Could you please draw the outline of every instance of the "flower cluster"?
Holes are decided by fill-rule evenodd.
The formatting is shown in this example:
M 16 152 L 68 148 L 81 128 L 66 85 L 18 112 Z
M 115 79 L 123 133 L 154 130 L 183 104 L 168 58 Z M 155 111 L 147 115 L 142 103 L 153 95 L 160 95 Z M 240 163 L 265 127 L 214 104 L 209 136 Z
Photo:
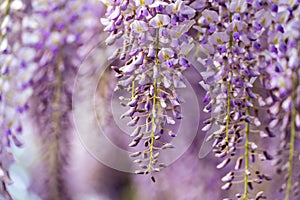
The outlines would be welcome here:
M 184 115 L 182 105 L 184 101 L 180 95 L 180 90 L 186 87 L 186 77 L 191 77 L 185 70 L 198 64 L 203 66 L 201 85 L 205 91 L 203 102 L 205 104 L 204 111 L 208 117 L 202 130 L 209 135 L 207 139 L 212 141 L 212 152 L 216 159 L 210 163 L 197 164 L 192 156 L 182 160 L 178 168 L 170 168 L 159 175 L 165 188 L 172 188 L 177 184 L 186 183 L 184 190 L 189 186 L 191 192 L 188 197 L 184 194 L 166 194 L 170 198 L 181 198 L 180 195 L 190 198 L 200 198 L 197 187 L 210 188 L 212 184 L 200 181 L 205 177 L 213 181 L 212 170 L 218 170 L 222 173 L 213 176 L 220 179 L 222 192 L 213 194 L 207 193 L 208 198 L 220 198 L 224 195 L 233 197 L 223 199 L 265 199 L 269 198 L 299 199 L 300 127 L 300 0 L 227 0 L 101 0 L 106 6 L 106 13 L 100 20 L 107 35 L 105 43 L 116 47 L 116 51 L 108 58 L 114 62 L 111 67 L 114 72 L 117 83 L 115 90 L 121 93 L 120 102 L 127 110 L 121 117 L 122 121 L 128 120 L 127 126 L 132 128 L 129 149 L 134 151 L 130 155 L 136 165 L 136 174 L 148 174 L 155 183 L 154 174 L 166 166 L 161 154 L 164 149 L 174 148 L 172 140 L 178 134 L 177 130 L 180 120 Z M 40 164 L 41 172 L 33 172 L 32 190 L 41 194 L 41 199 L 71 199 L 73 195 L 67 190 L 66 169 L 69 154 L 70 132 L 71 124 L 69 119 L 72 108 L 72 88 L 82 60 L 91 48 L 101 39 L 99 21 L 101 9 L 94 9 L 96 2 L 56 0 L 4 0 L 0 5 L 0 192 L 0 198 L 13 199 L 8 186 L 14 181 L 10 168 L 13 161 L 13 148 L 22 146 L 27 141 L 22 141 L 19 136 L 24 128 L 23 119 L 28 115 L 40 134 L 36 135 L 42 142 Z M 109 77 L 107 69 L 104 75 L 107 81 L 105 88 L 100 88 L 100 95 L 107 97 Z M 185 174 L 188 167 L 192 170 L 198 169 L 193 180 Z M 276 166 L 266 174 L 263 169 L 269 166 L 267 160 L 274 160 L 269 163 Z M 167 191 L 150 193 L 149 198 L 156 198 Z M 174 180 L 170 186 L 166 186 L 168 177 Z M 280 176 L 279 187 L 272 181 Z M 215 161 L 217 169 L 208 169 Z M 157 191 L 162 188 L 154 186 L 151 191 Z M 281 192 L 272 194 L 274 187 Z M 173 169 L 180 170 L 174 177 Z M 89 67 L 94 68 L 93 58 Z M 83 86 L 90 85 L 87 79 Z
M 175 124 L 176 120 L 181 118 L 180 107 L 182 101 L 176 89 L 185 87 L 183 72 L 189 65 L 186 56 L 193 47 L 193 40 L 188 33 L 194 22 L 195 10 L 187 5 L 187 1 L 178 0 L 174 2 L 172 1 L 155 1 L 151 0 L 143 1 L 139 0 L 131 1 L 116 1 L 105 1 L 104 3 L 108 6 L 105 18 L 100 19 L 105 26 L 105 30 L 110 33 L 106 40 L 107 45 L 113 44 L 116 40 L 122 36 L 123 47 L 118 48 L 114 54 L 110 59 L 119 58 L 123 63 L 121 67 L 117 66 L 111 67 L 117 72 L 118 84 L 116 89 L 122 89 L 132 93 L 130 98 L 121 97 L 121 100 L 127 100 L 128 111 L 121 116 L 121 118 L 130 117 L 131 121 L 127 125 L 137 127 L 131 135 L 133 139 L 129 146 L 132 147 L 138 146 L 139 142 L 144 140 L 144 147 L 142 150 L 132 154 L 133 157 L 139 157 L 134 162 L 139 163 L 142 170 L 135 171 L 139 174 L 150 174 L 153 181 L 155 180 L 151 173 L 159 170 L 165 164 L 157 162 L 160 149 L 172 148 L 173 146 L 167 141 L 171 140 L 162 136 L 163 132 L 174 138 L 176 134 L 170 125 Z
M 198 18 L 198 23 L 194 28 L 199 32 L 200 51 L 207 55 L 197 59 L 206 67 L 206 72 L 202 72 L 203 80 L 200 84 L 207 90 L 207 94 L 203 100 L 207 105 L 203 111 L 212 113 L 212 117 L 206 121 L 206 125 L 202 130 L 207 131 L 216 126 L 220 128 L 211 134 L 211 138 L 215 138 L 214 151 L 215 155 L 224 159 L 216 168 L 223 168 L 235 159 L 234 169 L 224 176 L 222 180 L 224 183 L 222 189 L 227 190 L 235 183 L 244 183 L 244 194 L 236 193 L 237 199 L 249 199 L 253 195 L 256 199 L 265 198 L 264 194 L 260 191 L 255 194 L 251 194 L 254 182 L 259 184 L 264 180 L 270 180 L 269 176 L 264 174 L 250 165 L 257 160 L 270 160 L 273 158 L 264 148 L 260 147 L 257 132 L 262 138 L 274 136 L 269 127 L 263 123 L 264 119 L 258 116 L 263 112 L 259 109 L 266 105 L 264 92 L 271 89 L 265 85 L 269 77 L 265 67 L 264 69 L 264 62 L 274 61 L 272 54 L 273 52 L 280 53 L 286 51 L 286 47 L 281 43 L 279 38 L 282 34 L 283 27 L 279 25 L 287 20 L 287 10 L 283 11 L 278 11 L 278 5 L 272 2 L 266 1 L 253 1 L 250 5 L 249 1 L 239 0 L 228 2 L 208 2 L 200 8 L 202 15 Z M 258 88 L 263 86 L 265 90 L 262 92 Z
M 96 20 L 99 16 L 99 12 L 91 9 L 94 5 L 86 2 L 83 6 L 81 1 L 45 1 L 35 0 L 24 2 L 16 0 L 12 1 L 8 0 L 6 4 L 9 15 L 5 16 L 3 23 L 6 28 L 2 30 L 1 51 L 1 73 L 0 82 L 1 116 L 1 179 L 3 187 L 11 182 L 7 171 L 9 164 L 5 161 L 13 159 L 8 149 L 12 140 L 16 146 L 22 145 L 16 136 L 22 132 L 22 125 L 19 119 L 21 114 L 28 110 L 37 126 L 43 141 L 43 148 L 47 149 L 43 155 L 46 165 L 44 173 L 48 175 L 44 184 L 47 189 L 43 194 L 43 199 L 59 199 L 66 198 L 62 174 L 68 148 L 68 138 L 67 133 L 70 126 L 69 118 L 72 102 L 72 89 L 77 71 L 81 61 L 87 52 L 82 51 L 81 47 L 97 35 L 99 25 Z
M 19 20 L 21 16 L 11 14 L 14 13 L 23 14 L 23 9 L 17 4 L 12 5 L 12 1 L 8 0 L 1 3 L 1 17 L 0 48 L 0 128 L 1 133 L 0 137 L 1 139 L 0 148 L 0 177 L 1 185 L 0 190 L 5 199 L 13 199 L 7 190 L 7 186 L 12 183 L 8 170 L 12 161 L 14 160 L 12 155 L 11 148 L 13 145 L 19 147 L 23 144 L 19 141 L 18 136 L 22 131 L 22 125 L 20 121 L 20 115 L 29 108 L 27 102 L 29 97 L 32 93 L 32 90 L 29 85 L 31 84 L 30 79 L 30 75 L 34 67 L 27 68 L 24 64 L 25 62 L 32 62 L 33 56 L 27 53 L 28 48 L 20 48 L 21 44 L 17 42 L 11 47 L 10 42 L 15 35 L 11 34 L 11 32 L 18 31 L 20 26 Z M 15 52 L 16 48 L 20 51 Z M 16 26 L 12 26 L 13 23 Z
M 200 83 L 207 92 L 202 101 L 207 104 L 203 111 L 211 114 L 211 118 L 205 121 L 205 125 L 202 130 L 212 133 L 209 138 L 214 140 L 213 149 L 215 156 L 223 159 L 217 168 L 223 168 L 228 165 L 234 168 L 221 179 L 224 183 L 222 189 L 227 190 L 236 183 L 243 183 L 243 194 L 238 192 L 235 196 L 239 199 L 246 199 L 250 198 L 261 199 L 267 198 L 263 192 L 255 189 L 252 193 L 254 183 L 260 184 L 265 180 L 270 182 L 271 176 L 261 173 L 258 161 L 272 160 L 273 156 L 268 153 L 267 147 L 262 145 L 266 138 L 274 138 L 278 131 L 274 129 L 281 123 L 281 129 L 284 134 L 281 146 L 289 150 L 290 157 L 287 162 L 280 160 L 276 164 L 284 163 L 279 171 L 289 170 L 289 175 L 287 181 L 287 200 L 292 186 L 293 162 L 295 154 L 295 140 L 299 118 L 297 103 L 298 81 L 299 72 L 295 66 L 299 59 L 298 32 L 299 24 L 297 23 L 298 1 L 262 1 L 258 0 L 250 1 L 243 0 L 223 1 L 150 1 L 107 1 L 103 2 L 108 6 L 106 17 L 101 19 L 106 31 L 110 33 L 106 40 L 107 45 L 113 45 L 121 36 L 123 45 L 114 52 L 110 59 L 120 58 L 122 67 L 113 66 L 119 81 L 116 89 L 124 89 L 131 93 L 131 97 L 121 97 L 121 101 L 128 100 L 122 105 L 129 106 L 129 110 L 120 117 L 131 117 L 128 126 L 137 126 L 132 135 L 133 139 L 129 146 L 134 147 L 144 140 L 145 149 L 132 154 L 133 157 L 143 156 L 135 161 L 144 169 L 137 172 L 142 174 L 160 170 L 154 167 L 159 153 L 154 153 L 162 148 L 172 146 L 161 138 L 161 134 L 167 130 L 170 136 L 175 136 L 175 131 L 167 124 L 174 124 L 176 119 L 181 117 L 178 109 L 181 102 L 175 89 L 184 87 L 182 71 L 190 65 L 186 56 L 195 45 L 199 53 L 198 60 L 205 68 L 205 72 L 201 72 L 203 79 Z M 168 115 L 169 111 L 173 111 L 173 117 Z M 264 115 L 270 116 L 268 120 L 262 117 Z M 290 138 L 289 146 L 286 138 Z
M 269 109 L 269 128 L 272 130 L 280 130 L 280 142 L 277 154 L 277 158 L 274 163 L 277 167 L 277 172 L 281 175 L 285 175 L 282 185 L 279 191 L 283 192 L 286 200 L 299 197 L 299 191 L 300 191 L 298 175 L 299 153 L 300 148 L 296 148 L 299 144 L 300 116 L 300 101 L 299 97 L 300 91 L 299 81 L 300 79 L 300 25 L 299 21 L 300 17 L 300 9 L 299 4 L 295 1 L 289 1 L 291 2 L 279 4 L 278 9 L 278 21 L 281 27 L 278 31 L 274 31 L 273 35 L 279 35 L 271 39 L 278 41 L 277 46 L 271 46 L 273 57 L 276 57 L 276 60 L 268 63 L 267 70 L 268 75 L 273 78 L 268 81 L 268 83 L 271 90 L 271 94 L 268 99 Z

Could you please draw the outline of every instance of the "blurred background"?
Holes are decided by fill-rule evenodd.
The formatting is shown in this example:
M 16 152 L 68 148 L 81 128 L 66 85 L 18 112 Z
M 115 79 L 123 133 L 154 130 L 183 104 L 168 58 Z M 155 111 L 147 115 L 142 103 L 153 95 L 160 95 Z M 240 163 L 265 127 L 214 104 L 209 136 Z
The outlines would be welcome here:
M 229 195 L 219 189 L 222 184 L 220 180 L 228 171 L 217 170 L 215 166 L 219 161 L 211 153 L 199 160 L 198 153 L 206 134 L 201 131 L 203 121 L 208 118 L 202 111 L 204 106 L 202 102 L 205 92 L 198 83 L 201 79 L 199 66 L 195 65 L 184 73 L 190 88 L 179 92 L 185 99 L 185 105 L 194 112 L 183 112 L 184 117 L 191 118 L 196 114 L 200 117 L 180 124 L 182 130 L 179 136 L 183 142 L 178 144 L 173 157 L 164 156 L 170 166 L 155 175 L 156 184 L 147 176 L 133 174 L 132 163 L 128 155 L 130 138 L 125 127 L 127 122 L 118 120 L 122 109 L 118 104 L 118 94 L 113 92 L 115 82 L 114 74 L 110 69 L 110 63 L 107 59 L 117 47 L 107 47 L 103 42 L 106 36 L 103 32 L 100 20 L 105 11 L 105 6 L 96 0 L 0 0 L 1 14 L 1 80 L 3 99 L 1 105 L 1 132 L 11 128 L 11 135 L 17 135 L 20 145 L 16 143 L 9 145 L 2 143 L 2 147 L 10 150 L 1 152 L 2 165 L 7 167 L 12 184 L 3 179 L 3 184 L 7 184 L 7 188 L 2 188 L 2 199 L 9 199 L 6 190 L 10 193 L 11 197 L 16 200 L 54 200 L 59 199 L 88 200 L 218 200 Z M 21 124 L 22 134 L 14 133 Z M 6 156 L 10 151 L 13 155 L 13 161 Z M 276 170 L 267 167 L 271 175 Z M 195 96 L 190 96 L 190 90 L 194 91 Z M 3 132 L 2 141 L 6 138 Z M 269 186 L 263 186 L 268 190 Z

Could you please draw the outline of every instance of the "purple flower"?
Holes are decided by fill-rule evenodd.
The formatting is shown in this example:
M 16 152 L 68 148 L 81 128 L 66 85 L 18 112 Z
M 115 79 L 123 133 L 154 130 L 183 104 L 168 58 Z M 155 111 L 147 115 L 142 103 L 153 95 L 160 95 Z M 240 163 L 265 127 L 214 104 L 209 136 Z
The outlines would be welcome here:
M 218 21 L 218 17 L 219 19 L 218 13 L 216 11 L 208 10 L 204 10 L 202 13 L 202 15 L 207 22 L 210 23 L 217 23 Z
M 181 88 L 185 87 L 183 76 L 181 72 L 190 65 L 186 57 L 194 47 L 191 36 L 188 33 L 195 23 L 192 19 L 195 15 L 195 10 L 189 6 L 186 1 L 178 0 L 169 4 L 163 1 L 139 1 L 129 2 L 125 9 L 120 9 L 120 5 L 116 2 L 108 4 L 107 15 L 102 21 L 106 31 L 110 32 L 107 43 L 111 45 L 116 42 L 115 35 L 119 33 L 123 34 L 124 46 L 117 50 L 124 52 L 120 58 L 125 61 L 125 65 L 113 69 L 117 72 L 118 82 L 118 88 L 123 88 L 130 92 L 131 96 L 128 105 L 132 107 L 121 117 L 131 117 L 131 121 L 126 125 L 131 126 L 135 126 L 142 129 L 141 134 L 134 137 L 129 146 L 134 147 L 139 146 L 144 140 L 144 145 L 140 154 L 146 155 L 149 159 L 142 158 L 141 162 L 142 170 L 136 173 L 150 174 L 151 179 L 154 181 L 153 173 L 159 171 L 160 165 L 157 163 L 159 152 L 171 145 L 156 135 L 167 127 L 164 126 L 175 124 L 177 119 L 181 118 L 177 112 L 174 116 L 168 113 L 168 109 L 176 110 L 175 107 L 181 106 L 174 102 L 174 98 L 177 88 Z M 119 14 L 119 10 L 121 10 L 119 17 L 120 22 L 115 18 L 109 17 L 116 12 Z M 137 6 L 144 11 L 132 12 Z M 172 137 L 177 134 L 171 134 Z
M 130 27 L 134 33 L 141 34 L 147 31 L 148 31 L 148 24 L 146 22 L 142 21 L 135 20 L 135 21 L 131 23 Z
M 229 8 L 229 11 L 233 13 L 244 13 L 246 11 L 247 7 L 247 2 L 244 0 L 235 0 L 231 1 Z
M 63 160 L 68 151 L 67 144 L 69 139 L 67 134 L 71 126 L 68 117 L 71 110 L 72 92 L 75 75 L 80 64 L 86 53 L 86 49 L 81 47 L 84 42 L 89 46 L 93 46 L 94 38 L 98 33 L 98 23 L 99 11 L 94 13 L 92 4 L 86 1 L 84 6 L 82 2 L 48 1 L 26 1 L 20 2 L 7 1 L 7 13 L 10 17 L 7 26 L 9 33 L 6 38 L 8 51 L 6 55 L 0 54 L 0 61 L 10 69 L 0 68 L 6 71 L 4 76 L 0 75 L 0 92 L 2 99 L 0 103 L 0 129 L 7 131 L 7 135 L 1 137 L 1 158 L 0 169 L 4 171 L 6 177 L 1 180 L 1 194 L 5 193 L 5 199 L 11 199 L 6 189 L 9 177 L 8 169 L 12 161 L 6 158 L 12 157 L 10 147 L 14 145 L 18 147 L 23 144 L 18 135 L 23 131 L 23 119 L 26 115 L 30 116 L 30 122 L 36 125 L 36 129 L 40 133 L 35 136 L 43 141 L 42 149 L 48 149 L 43 153 L 43 157 L 45 177 L 39 177 L 43 185 L 32 183 L 31 190 L 41 193 L 42 199 L 63 199 L 68 198 L 65 189 L 65 181 L 61 176 L 66 164 Z M 117 17 L 116 12 L 111 15 L 111 19 Z M 44 191 L 37 191 L 39 188 L 48 188 Z M 2 20 L 2 10 L 0 16 Z
M 174 51 L 172 49 L 168 48 L 164 48 L 160 50 L 158 54 L 158 58 L 163 62 L 164 61 L 166 61 L 174 57 Z
M 170 22 L 170 17 L 167 15 L 162 14 L 158 14 L 150 20 L 149 23 L 153 28 L 158 28 L 163 27 L 169 24 Z

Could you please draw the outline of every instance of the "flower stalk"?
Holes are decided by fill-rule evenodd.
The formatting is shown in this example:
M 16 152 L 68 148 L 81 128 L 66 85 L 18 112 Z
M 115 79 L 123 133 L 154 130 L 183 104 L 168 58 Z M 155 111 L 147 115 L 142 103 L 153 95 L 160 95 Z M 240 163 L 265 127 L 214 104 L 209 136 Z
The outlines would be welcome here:
M 289 149 L 289 161 L 288 177 L 286 191 L 285 200 L 289 200 L 292 186 L 293 172 L 294 161 L 295 151 L 295 147 L 296 127 L 296 109 L 297 101 L 296 103 L 297 95 L 297 89 L 299 84 L 298 75 L 298 70 L 296 70 L 295 77 L 295 81 L 292 92 L 292 103 L 290 131 L 291 132 L 290 136 Z
M 4 19 L 9 15 L 10 9 L 11 0 L 7 0 L 7 4 L 5 10 L 3 18 Z M 7 33 L 6 34 L 6 30 L 5 32 L 1 34 L 1 38 L 0 42 L 2 42 L 4 38 L 5 38 Z M 1 27 L 3 22 L 2 20 Z
M 227 103 L 226 120 L 226 125 L 225 129 L 226 133 L 226 137 L 225 139 L 227 146 L 226 148 L 228 149 L 229 139 L 229 125 L 230 121 L 231 103 L 231 81 L 230 77 L 229 77 L 227 83 Z M 233 33 L 234 32 L 230 31 L 229 40 L 229 49 L 232 54 L 233 40 Z M 230 12 L 229 15 L 229 20 L 231 24 L 232 22 L 232 12 Z M 229 76 L 230 76 L 231 73 L 229 73 Z M 230 65 L 229 68 L 230 70 Z
M 136 127 L 131 136 L 134 138 L 128 146 L 133 148 L 140 145 L 142 140 L 144 145 L 142 150 L 132 154 L 131 157 L 142 157 L 133 161 L 139 164 L 141 169 L 136 171 L 137 174 L 150 174 L 152 180 L 156 181 L 151 173 L 160 171 L 166 164 L 158 163 L 160 151 L 173 146 L 161 135 L 166 132 L 171 138 L 176 136 L 172 128 L 166 130 L 166 126 L 175 124 L 177 119 L 182 118 L 179 109 L 181 103 L 177 88 L 185 88 L 183 71 L 190 66 L 186 56 L 193 47 L 192 38 L 188 32 L 195 22 L 192 18 L 195 16 L 195 10 L 188 5 L 188 2 L 179 0 L 170 3 L 150 0 L 151 1 L 130 1 L 121 3 L 117 2 L 106 2 L 108 9 L 107 15 L 101 20 L 110 34 L 106 40 L 107 45 L 113 45 L 117 39 L 123 40 L 123 46 L 117 49 L 115 58 L 120 58 L 119 66 L 112 66 L 112 69 L 116 71 L 118 80 L 116 90 L 120 90 L 131 91 L 131 95 L 130 102 L 121 104 L 129 107 L 129 110 L 122 115 L 121 119 L 127 117 L 131 119 L 126 125 Z M 122 97 L 119 99 L 127 101 L 127 98 Z
M 150 172 L 150 176 L 153 182 L 155 182 L 155 180 L 151 173 L 152 173 L 153 168 L 152 164 L 153 165 L 154 147 L 155 135 L 156 129 L 157 125 L 156 127 L 157 107 L 157 92 L 158 94 L 157 87 L 157 78 L 154 78 L 153 80 L 154 90 L 153 101 L 152 106 L 153 104 L 152 112 L 151 127 L 150 144 L 149 153 L 150 155 L 148 167 L 148 171 Z M 155 46 L 156 48 L 155 63 L 158 68 L 159 65 L 159 60 L 158 56 L 159 50 L 159 28 L 156 29 Z M 155 112 L 155 116 L 154 114 Z
M 52 125 L 53 129 L 50 146 L 49 155 L 49 174 L 52 174 L 53 176 L 50 180 L 49 186 L 50 188 L 50 195 L 49 199 L 59 199 L 63 198 L 60 187 L 64 183 L 61 183 L 61 176 L 60 169 L 61 165 L 60 160 L 60 138 L 61 138 L 60 134 L 62 134 L 60 122 L 61 118 L 60 108 L 61 100 L 62 75 L 62 73 L 58 66 L 56 66 L 55 69 L 56 79 L 54 95 L 53 110 L 53 120 Z M 59 62 L 62 62 L 60 58 Z
M 245 156 L 244 154 L 245 160 L 245 166 L 244 168 L 245 172 L 249 171 L 249 149 L 250 151 L 249 143 L 250 125 L 250 123 L 248 122 L 246 122 L 245 133 Z M 244 173 L 244 191 L 243 198 L 244 200 L 248 200 L 248 189 L 249 177 L 248 173 Z M 246 111 L 246 115 L 249 116 L 249 109 L 247 106 Z M 249 98 L 248 99 L 249 101 Z

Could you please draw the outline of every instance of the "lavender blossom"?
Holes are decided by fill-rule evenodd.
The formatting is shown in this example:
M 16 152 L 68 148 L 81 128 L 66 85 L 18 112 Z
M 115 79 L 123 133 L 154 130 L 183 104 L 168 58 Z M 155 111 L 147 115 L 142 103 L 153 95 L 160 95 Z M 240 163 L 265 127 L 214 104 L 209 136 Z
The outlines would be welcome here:
M 297 148 L 299 141 L 300 115 L 299 110 L 300 106 L 299 95 L 300 89 L 299 84 L 300 72 L 299 68 L 300 30 L 300 26 L 299 22 L 300 16 L 300 11 L 299 4 L 293 1 L 278 5 L 278 14 L 276 18 L 281 24 L 282 29 L 284 31 L 279 37 L 274 39 L 277 42 L 276 46 L 278 50 L 276 53 L 279 58 L 275 62 L 271 63 L 268 69 L 268 73 L 272 78 L 269 83 L 272 90 L 269 103 L 270 105 L 269 112 L 270 118 L 269 129 L 280 129 L 280 144 L 277 153 L 277 158 L 275 162 L 278 174 L 286 174 L 281 187 L 279 191 L 284 192 L 285 200 L 299 198 L 299 182 L 296 177 L 299 170 L 297 170 L 297 164 L 300 160 L 295 157 L 299 154 L 299 148 Z
M 205 1 L 201 0 L 101 0 L 108 7 L 100 20 L 101 6 L 97 1 L 4 0 L 0 5 L 0 149 L 0 198 L 9 199 L 15 198 L 8 185 L 18 181 L 11 164 L 14 160 L 14 148 L 32 144 L 19 136 L 23 130 L 29 131 L 24 124 L 30 121 L 39 133 L 34 136 L 42 141 L 41 154 L 37 162 L 38 168 L 31 173 L 31 186 L 27 176 L 25 189 L 44 199 L 72 199 L 89 198 L 88 192 L 100 198 L 161 199 L 258 199 L 299 199 L 300 184 L 299 177 L 300 151 L 299 147 L 300 119 L 300 15 L 299 0 L 284 1 L 258 0 Z M 122 93 L 119 103 L 127 109 L 121 116 L 122 121 L 133 130 L 130 134 L 131 140 L 128 144 L 137 174 L 147 174 L 151 178 L 136 175 L 130 186 L 128 176 L 120 173 L 112 181 L 99 183 L 98 178 L 110 177 L 109 170 L 102 167 L 105 175 L 101 177 L 95 162 L 82 156 L 81 160 L 89 161 L 88 170 L 77 167 L 79 149 L 70 147 L 73 142 L 70 114 L 72 110 L 72 90 L 76 75 L 81 75 L 78 69 L 89 50 L 101 40 L 101 29 L 108 33 L 104 43 L 117 48 L 108 58 L 113 62 L 111 69 L 102 74 L 105 80 L 100 80 L 97 89 L 97 108 L 73 104 L 79 112 L 85 110 L 85 130 L 95 129 L 86 107 L 95 111 L 102 124 L 109 124 L 104 130 L 117 145 L 127 146 L 127 139 L 121 136 L 111 136 L 120 130 L 112 124 L 112 118 L 105 108 L 113 91 L 110 71 L 115 72 L 116 86 L 114 90 Z M 191 78 L 200 63 L 203 67 L 201 72 L 202 78 L 197 94 L 203 96 L 204 112 L 208 119 L 199 118 L 204 125 L 195 143 L 199 143 L 206 132 L 208 141 L 212 141 L 212 156 L 218 158 L 213 160 L 209 157 L 199 160 L 193 152 L 199 147 L 194 144 L 184 156 L 166 170 L 162 155 L 175 147 L 173 139 L 178 135 L 178 123 L 185 113 L 181 113 L 183 101 L 179 91 L 183 88 L 185 94 L 190 92 L 186 86 L 186 77 Z M 105 54 L 95 52 L 99 56 L 82 66 L 89 75 L 83 78 L 81 95 L 74 94 L 78 99 L 90 93 L 88 87 L 94 84 L 94 73 L 99 65 L 92 62 L 102 62 L 100 56 L 105 58 L 112 48 L 107 48 Z M 84 186 L 80 189 L 70 176 L 83 172 L 75 180 L 84 181 Z M 188 132 L 192 132 L 193 121 L 181 127 Z M 103 149 L 103 143 L 97 144 L 95 139 L 92 144 Z M 156 182 L 154 176 L 158 178 L 157 184 L 148 185 L 150 181 Z M 107 148 L 108 156 L 116 153 Z M 121 185 L 117 190 L 109 191 L 116 185 Z M 131 185 L 140 191 L 130 191 Z M 190 69 L 188 74 L 185 70 L 191 66 L 196 69 Z M 27 114 L 31 115 L 29 119 L 24 120 Z
M 4 137 L 1 141 L 4 145 L 1 162 L 6 161 L 12 154 L 7 150 L 13 141 L 16 146 L 22 145 L 17 136 L 22 130 L 21 122 L 18 121 L 19 115 L 29 110 L 40 132 L 38 136 L 42 138 L 44 151 L 42 161 L 44 176 L 37 177 L 31 188 L 41 195 L 42 199 L 71 199 L 65 187 L 63 172 L 66 165 L 68 150 L 68 134 L 70 127 L 69 116 L 71 109 L 72 92 L 73 83 L 79 64 L 85 55 L 81 48 L 83 43 L 92 39 L 99 25 L 96 21 L 98 14 L 91 12 L 90 3 L 75 2 L 57 1 L 58 2 L 33 0 L 24 3 L 20 1 L 14 2 L 17 7 L 11 10 L 7 24 L 7 34 L 3 41 L 1 58 L 5 65 L 1 66 L 1 86 L 4 90 L 1 95 L 1 117 L 5 117 L 1 121 L 1 132 L 3 129 Z M 3 167 L 3 191 L 7 193 L 5 188 L 6 184 L 11 183 L 7 169 L 9 163 L 1 163 L 1 170 Z M 7 199 L 11 199 L 9 194 L 5 194 Z M 10 0 L 6 6 L 10 7 Z M 20 12 L 25 17 L 20 17 Z M 85 13 L 84 17 L 79 13 Z
M 33 44 L 35 48 L 39 67 L 33 79 L 33 87 L 35 92 L 31 100 L 32 110 L 32 114 L 39 117 L 35 119 L 41 132 L 41 135 L 44 139 L 45 148 L 49 150 L 44 155 L 47 166 L 45 172 L 48 176 L 48 181 L 45 186 L 49 192 L 45 192 L 43 195 L 45 199 L 71 199 L 66 188 L 64 173 L 68 158 L 70 124 L 69 117 L 72 107 L 72 90 L 77 71 L 81 61 L 85 55 L 81 48 L 83 44 L 92 39 L 95 35 L 98 25 L 95 21 L 99 15 L 89 8 L 95 5 L 86 2 L 83 6 L 81 1 L 73 2 L 67 2 L 63 1 L 56 4 L 50 2 L 45 5 L 40 6 L 37 0 L 33 6 L 33 12 L 29 20 L 38 23 L 36 30 L 44 43 L 37 42 Z
M 19 66 L 20 62 L 15 59 L 18 55 L 30 63 L 33 59 L 32 56 L 27 56 L 26 53 L 31 49 L 22 48 L 18 54 L 13 54 L 13 49 L 9 43 L 11 39 L 10 34 L 13 23 L 17 24 L 19 21 L 17 17 L 12 15 L 12 13 L 20 11 L 19 8 L 11 7 L 11 1 L 9 0 L 1 3 L 1 18 L 0 22 L 1 26 L 0 39 L 0 113 L 0 129 L 1 133 L 0 154 L 0 179 L 1 183 L 0 192 L 5 199 L 12 199 L 11 194 L 7 191 L 7 186 L 13 183 L 10 177 L 9 168 L 12 162 L 14 161 L 11 149 L 12 146 L 20 147 L 22 144 L 18 136 L 22 131 L 22 125 L 20 121 L 20 116 L 28 107 L 27 101 L 32 92 L 32 89 L 27 87 L 30 82 L 28 78 L 32 72 L 34 67 L 25 69 Z
M 173 147 L 168 141 L 164 141 L 160 136 L 165 132 L 172 132 L 167 126 L 175 124 L 180 115 L 179 108 L 181 102 L 177 92 L 177 88 L 185 88 L 184 79 L 182 73 L 189 65 L 187 61 L 186 56 L 193 46 L 192 39 L 188 34 L 189 29 L 195 23 L 192 19 L 195 15 L 195 10 L 188 6 L 186 1 L 179 0 L 174 2 L 154 1 L 136 1 L 111 2 L 105 1 L 104 3 L 108 6 L 107 10 L 106 17 L 101 19 L 102 23 L 107 27 L 104 29 L 110 33 L 106 41 L 109 45 L 114 43 L 116 39 L 122 37 L 123 46 L 117 50 L 119 59 L 124 61 L 124 65 L 120 67 L 113 67 L 117 74 L 119 81 L 116 89 L 124 89 L 131 93 L 131 97 L 121 99 L 128 100 L 127 105 L 131 108 L 121 117 L 130 117 L 131 121 L 127 125 L 137 127 L 132 135 L 134 138 L 129 146 L 134 147 L 143 141 L 144 145 L 144 149 L 131 155 L 134 157 L 143 157 L 134 161 L 140 164 L 142 170 L 137 171 L 138 174 L 149 174 L 154 182 L 153 172 L 158 172 L 163 165 L 158 163 L 159 151 L 163 149 Z M 176 135 L 171 133 L 171 137 Z M 173 112 L 173 116 L 169 115 Z
M 257 131 L 263 128 L 255 106 L 261 98 L 261 95 L 253 90 L 255 84 L 258 84 L 257 79 L 260 75 L 259 65 L 256 60 L 256 55 L 266 48 L 263 42 L 265 33 L 268 29 L 272 21 L 273 17 L 269 11 L 271 4 L 265 2 L 264 7 L 259 9 L 252 6 L 245 1 L 238 1 L 224 2 L 217 2 L 207 3 L 203 11 L 203 15 L 198 19 L 198 24 L 193 27 L 199 32 L 199 49 L 207 56 L 197 59 L 207 69 L 202 74 L 204 80 L 200 83 L 207 91 L 204 101 L 207 105 L 203 111 L 212 113 L 212 117 L 208 120 L 203 130 L 208 131 L 215 126 L 219 127 L 218 131 L 211 133 L 215 141 L 213 145 L 215 156 L 223 159 L 216 168 L 223 168 L 227 166 L 234 166 L 234 169 L 224 176 L 224 180 L 223 190 L 229 190 L 234 183 L 243 183 L 244 187 L 242 196 L 240 193 L 236 195 L 238 199 L 247 199 L 260 194 L 252 194 L 251 190 L 256 179 L 252 174 L 253 167 L 250 167 L 251 161 L 255 163 L 256 157 L 260 157 L 264 160 L 271 160 L 272 156 L 262 155 L 266 151 L 251 140 Z M 232 160 L 236 160 L 233 165 Z M 253 23 L 257 25 L 253 27 Z

